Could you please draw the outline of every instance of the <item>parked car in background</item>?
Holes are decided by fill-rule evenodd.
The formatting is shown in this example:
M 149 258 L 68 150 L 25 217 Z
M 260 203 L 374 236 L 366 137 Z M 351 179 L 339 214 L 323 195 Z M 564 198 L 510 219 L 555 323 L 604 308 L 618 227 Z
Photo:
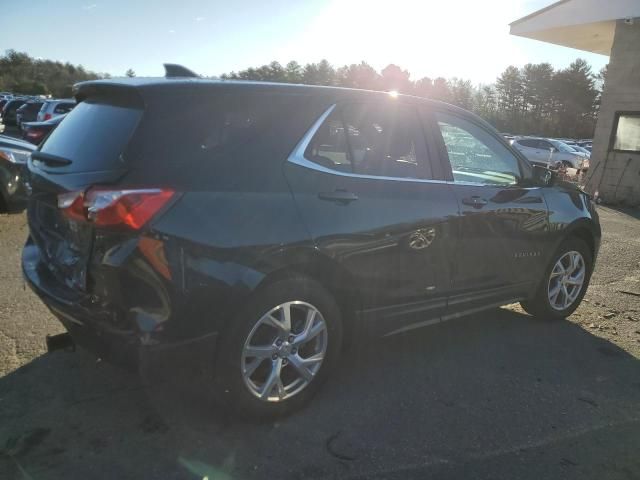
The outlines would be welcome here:
M 56 344 L 72 341 L 115 363 L 179 365 L 205 374 L 194 384 L 242 416 L 261 417 L 285 414 L 307 402 L 339 365 L 343 336 L 362 343 L 376 333 L 392 335 L 519 300 L 526 311 L 544 320 L 562 320 L 578 307 L 587 288 L 600 243 L 600 228 L 594 202 L 574 185 L 558 180 L 547 168 L 533 167 L 481 118 L 457 107 L 414 97 L 340 88 L 198 79 L 113 79 L 81 83 L 75 87 L 79 104 L 30 158 L 29 236 L 22 254 L 24 278 L 70 333 Z
M 66 115 L 65 113 L 43 122 L 27 122 L 22 124 L 22 138 L 31 143 L 36 145 L 40 144 L 43 139 L 62 122 Z
M 555 167 L 563 165 L 580 170 L 583 162 L 586 157 L 582 153 L 574 151 L 567 145 L 556 140 L 537 137 L 517 137 L 512 140 L 511 144 L 527 158 L 532 163 L 546 166 Z
M 27 99 L 21 98 L 14 98 L 6 102 L 3 108 L 2 113 L 2 124 L 7 125 L 16 126 L 16 113 L 19 107 L 23 106 L 27 101 Z
M 27 170 L 27 161 L 30 153 L 36 149 L 32 144 L 16 139 L 2 135 L 0 135 L 0 211 L 4 212 L 9 211 L 13 211 L 26 206 L 27 188 L 24 182 Z
M 23 122 L 32 122 L 37 120 L 37 116 L 45 100 L 29 100 L 24 104 L 17 109 L 16 114 L 16 124 L 20 130 Z
M 591 152 L 585 148 L 577 144 L 573 144 L 575 145 L 570 145 L 571 148 L 576 151 L 580 153 L 582 153 L 587 157 L 585 158 L 590 158 Z
M 590 153 L 591 153 L 592 149 L 592 140 L 579 140 L 581 141 L 577 142 L 578 146 L 579 146 L 585 149 Z
M 55 99 L 53 100 L 46 100 L 43 104 L 37 116 L 36 120 L 39 122 L 43 122 L 51 119 L 57 116 L 69 113 L 76 105 L 75 99 Z

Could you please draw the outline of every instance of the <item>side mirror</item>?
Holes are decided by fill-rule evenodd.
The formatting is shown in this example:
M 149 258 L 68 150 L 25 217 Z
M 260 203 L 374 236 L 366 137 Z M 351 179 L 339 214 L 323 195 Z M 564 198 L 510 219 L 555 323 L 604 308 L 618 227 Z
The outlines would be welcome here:
M 532 165 L 532 171 L 533 175 L 532 176 L 533 184 L 541 186 L 551 186 L 555 182 L 556 174 L 548 168 L 540 165 Z
M 551 153 L 559 152 L 557 151 L 559 150 L 555 147 L 550 147 L 550 149 L 549 149 Z

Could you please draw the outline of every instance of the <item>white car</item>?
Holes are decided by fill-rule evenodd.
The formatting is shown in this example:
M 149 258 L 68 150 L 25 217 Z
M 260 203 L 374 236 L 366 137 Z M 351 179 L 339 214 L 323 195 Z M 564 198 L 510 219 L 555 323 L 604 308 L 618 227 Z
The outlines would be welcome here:
M 51 100 L 46 100 L 43 104 L 37 115 L 37 120 L 35 121 L 41 122 L 49 120 L 57 116 L 69 113 L 76 105 L 76 101 L 73 99 L 53 99 Z
M 587 157 L 584 153 L 576 151 L 564 143 L 557 140 L 533 137 L 518 137 L 511 141 L 512 146 L 519 150 L 530 162 L 547 166 L 554 167 L 562 165 L 580 170 L 583 168 L 583 164 Z

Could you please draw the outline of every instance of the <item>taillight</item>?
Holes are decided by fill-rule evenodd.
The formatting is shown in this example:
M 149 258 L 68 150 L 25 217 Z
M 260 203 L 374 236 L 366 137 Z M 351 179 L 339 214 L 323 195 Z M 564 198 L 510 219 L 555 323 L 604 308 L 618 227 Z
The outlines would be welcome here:
M 50 113 L 46 113 L 44 116 L 43 121 L 51 120 L 52 116 Z
M 100 187 L 93 187 L 85 192 L 69 192 L 58 196 L 58 207 L 68 216 L 76 220 L 88 221 L 99 227 L 126 227 L 137 230 L 143 227 L 176 193 L 170 189 L 158 189 L 152 188 L 140 189 L 113 190 Z

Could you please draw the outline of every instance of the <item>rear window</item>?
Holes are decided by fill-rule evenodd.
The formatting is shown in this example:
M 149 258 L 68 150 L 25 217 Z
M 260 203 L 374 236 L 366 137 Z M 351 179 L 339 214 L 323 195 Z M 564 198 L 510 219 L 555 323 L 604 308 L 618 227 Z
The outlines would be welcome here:
M 77 104 L 73 103 L 60 103 L 56 105 L 54 109 L 54 113 L 58 114 L 62 114 L 70 112 L 75 106 Z
M 35 112 L 39 111 L 42 105 L 42 103 L 29 103 L 25 109 L 29 110 L 30 111 Z
M 85 172 L 118 169 L 125 166 L 122 154 L 142 114 L 142 110 L 86 101 L 77 105 L 51 134 L 42 147 L 41 151 L 49 154 L 59 156 L 71 160 L 72 164 L 66 167 L 56 167 L 55 172 Z

